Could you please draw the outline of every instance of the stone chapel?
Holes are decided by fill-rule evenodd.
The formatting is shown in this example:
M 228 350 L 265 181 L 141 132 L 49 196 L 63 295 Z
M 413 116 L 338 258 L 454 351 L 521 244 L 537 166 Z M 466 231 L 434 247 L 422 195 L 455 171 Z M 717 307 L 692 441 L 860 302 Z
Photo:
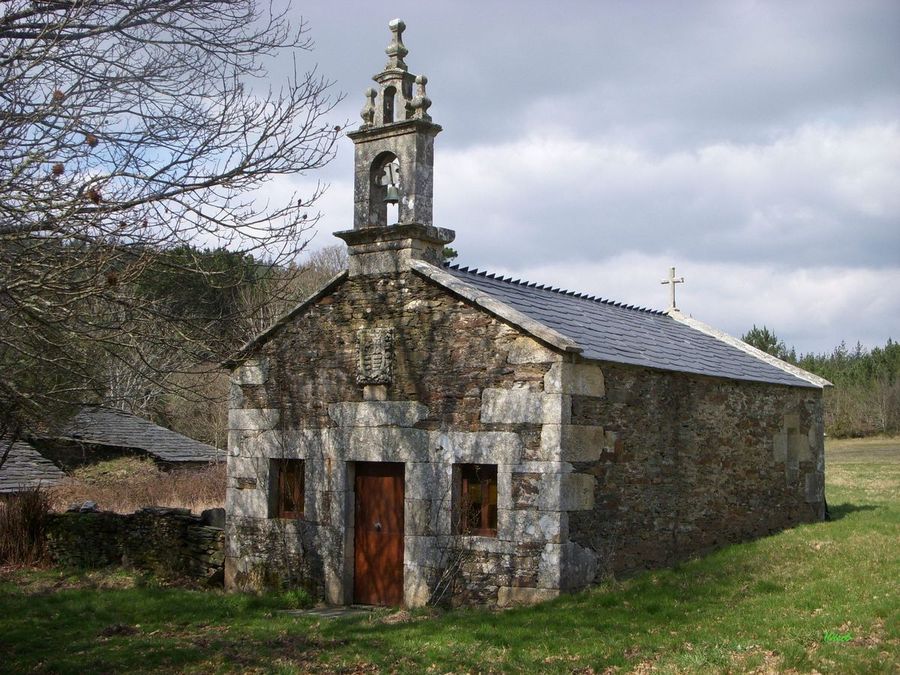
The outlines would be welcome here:
M 360 128 L 347 134 L 355 146 L 354 228 L 335 233 L 348 247 L 350 266 L 243 348 L 232 361 L 227 498 L 226 585 L 233 590 L 301 584 L 326 603 L 419 606 L 432 602 L 502 606 L 540 601 L 583 588 L 607 575 L 660 566 L 824 516 L 823 389 L 829 382 L 777 359 L 676 311 L 653 311 L 443 263 L 442 252 L 455 233 L 432 225 L 433 146 L 441 127 L 430 118 L 425 78 L 408 72 L 401 20 L 393 20 L 387 64 L 367 93 Z

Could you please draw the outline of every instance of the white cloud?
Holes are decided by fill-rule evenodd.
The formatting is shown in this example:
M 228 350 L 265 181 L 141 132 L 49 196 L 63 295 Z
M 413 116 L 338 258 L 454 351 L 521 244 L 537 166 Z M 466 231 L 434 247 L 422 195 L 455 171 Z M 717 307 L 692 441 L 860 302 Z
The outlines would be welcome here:
M 719 143 L 671 153 L 656 153 L 605 138 L 578 138 L 537 134 L 511 142 L 438 152 L 436 175 L 436 221 L 449 223 L 478 250 L 524 258 L 531 262 L 551 256 L 558 260 L 591 258 L 634 249 L 646 252 L 669 251 L 702 259 L 753 261 L 794 265 L 885 263 L 900 249 L 900 231 L 894 226 L 900 219 L 900 130 L 895 124 L 844 129 L 831 125 L 807 125 L 762 144 Z
M 406 19 L 410 72 L 428 74 L 433 119 L 445 127 L 436 144 L 435 224 L 456 229 L 461 262 L 658 307 L 666 304 L 666 290 L 657 283 L 673 263 L 689 280 L 678 292 L 685 309 L 736 334 L 763 322 L 801 350 L 829 350 L 842 339 L 873 345 L 900 334 L 897 294 L 900 242 L 900 129 L 896 26 L 900 5 L 893 1 L 790 3 L 768 1 L 671 3 L 574 2 L 567 12 L 540 0 L 522 0 L 511 13 L 506 4 L 463 0 L 447 4 L 398 0 L 393 15 Z M 352 0 L 353 11 L 335 14 L 330 4 L 304 6 L 319 48 L 313 56 L 349 95 L 336 114 L 355 121 L 369 76 L 382 67 L 388 17 L 378 5 Z M 333 183 L 313 247 L 334 242 L 330 232 L 352 226 L 352 147 L 344 140 L 336 161 L 318 176 Z
M 667 308 L 670 289 L 659 282 L 668 275 L 668 268 L 677 262 L 677 275 L 685 277 L 686 283 L 677 285 L 677 304 L 681 310 L 739 337 L 754 325 L 766 325 L 788 344 L 803 352 L 828 352 L 843 339 L 853 345 L 857 340 L 870 347 L 881 345 L 890 337 L 897 339 L 900 334 L 900 295 L 884 291 L 900 286 L 900 269 L 873 270 L 836 267 L 785 269 L 763 264 L 725 264 L 634 253 L 627 253 L 592 262 L 554 263 L 531 266 L 503 265 L 491 267 L 491 271 L 557 287 L 593 294 L 604 298 L 657 309 Z

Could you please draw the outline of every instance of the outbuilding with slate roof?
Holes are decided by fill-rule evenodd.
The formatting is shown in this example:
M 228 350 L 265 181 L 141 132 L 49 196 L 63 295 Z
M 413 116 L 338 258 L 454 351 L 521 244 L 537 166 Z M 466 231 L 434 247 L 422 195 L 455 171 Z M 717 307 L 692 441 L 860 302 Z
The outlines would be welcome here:
M 198 467 L 226 460 L 224 451 L 190 438 L 154 423 L 147 419 L 122 410 L 98 406 L 84 406 L 59 430 L 52 435 L 31 436 L 29 448 L 42 459 L 41 467 L 52 466 L 61 474 L 84 465 L 123 456 L 139 456 L 148 458 L 164 469 Z M 45 485 L 49 483 L 35 464 L 34 481 L 42 480 Z M 7 474 L 8 468 L 4 464 L 0 469 L 0 482 Z
M 455 234 L 431 224 L 433 141 L 441 129 L 430 117 L 425 78 L 408 73 L 402 21 L 394 20 L 387 67 L 374 78 L 380 87 L 368 90 L 360 128 L 348 135 L 356 147 L 354 228 L 335 234 L 348 244 L 349 267 L 246 346 L 229 364 L 233 368 L 228 461 L 226 583 L 232 589 L 301 583 L 327 602 L 417 606 L 437 602 L 503 605 L 538 601 L 585 587 L 607 575 L 670 564 L 716 548 L 824 517 L 823 381 L 676 311 L 652 311 L 444 264 L 442 253 Z
M 48 488 L 58 483 L 65 477 L 65 473 L 52 462 L 41 455 L 36 449 L 26 442 L 18 441 L 12 443 L 0 438 L 0 458 L 5 458 L 0 465 L 0 494 L 13 494 L 37 488 Z

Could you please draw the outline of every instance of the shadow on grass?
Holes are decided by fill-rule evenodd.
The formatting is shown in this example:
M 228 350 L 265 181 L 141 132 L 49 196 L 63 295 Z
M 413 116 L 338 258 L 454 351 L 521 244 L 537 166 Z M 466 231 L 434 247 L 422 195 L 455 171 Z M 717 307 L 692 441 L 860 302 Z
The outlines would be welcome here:
M 880 507 L 869 504 L 842 503 L 834 505 L 828 504 L 828 520 L 832 521 L 836 521 L 841 519 L 852 513 L 877 510 Z
M 833 562 L 811 553 L 802 528 L 791 532 L 729 547 L 670 569 L 647 572 L 536 606 L 505 611 L 465 610 L 418 618 L 414 612 L 407 623 L 386 622 L 384 614 L 327 620 L 284 615 L 285 599 L 156 588 L 62 590 L 50 593 L 27 594 L 11 584 L 0 584 L 0 653 L 10 671 L 75 673 L 92 672 L 229 672 L 255 670 L 282 672 L 335 671 L 360 672 L 373 667 L 399 672 L 423 672 L 433 665 L 445 671 L 484 671 L 487 664 L 500 671 L 569 672 L 585 666 L 628 668 L 672 652 L 686 670 L 733 671 L 732 655 L 764 643 L 770 650 L 794 649 L 781 666 L 812 670 L 804 647 L 828 626 L 823 618 L 797 620 L 797 604 L 811 611 L 840 594 L 845 581 L 831 576 Z M 831 507 L 834 519 L 879 508 L 868 504 L 839 503 Z M 802 592 L 791 581 L 799 574 L 814 579 Z M 815 587 L 815 597 L 807 598 L 809 588 Z

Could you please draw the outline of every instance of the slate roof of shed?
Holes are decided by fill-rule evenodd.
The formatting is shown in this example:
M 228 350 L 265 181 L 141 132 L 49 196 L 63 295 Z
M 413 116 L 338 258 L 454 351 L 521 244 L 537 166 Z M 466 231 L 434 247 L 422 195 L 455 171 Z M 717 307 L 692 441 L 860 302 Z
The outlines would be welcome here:
M 792 367 L 797 374 L 785 370 L 786 364 L 774 366 L 772 357 L 767 360 L 676 319 L 664 312 L 642 308 L 499 276 L 453 265 L 443 268 L 452 276 L 563 335 L 577 344 L 585 358 L 709 376 L 794 386 L 819 388 L 825 381 Z
M 12 446 L 5 462 L 0 469 L 0 493 L 10 493 L 33 487 L 44 487 L 55 484 L 65 477 L 65 473 L 26 442 L 16 441 Z M 0 457 L 9 446 L 8 441 L 0 440 Z
M 101 407 L 84 407 L 73 419 L 60 437 L 90 444 L 129 448 L 141 450 L 164 462 L 210 462 L 224 459 L 224 452 L 215 448 L 158 425 L 146 419 L 121 410 Z

